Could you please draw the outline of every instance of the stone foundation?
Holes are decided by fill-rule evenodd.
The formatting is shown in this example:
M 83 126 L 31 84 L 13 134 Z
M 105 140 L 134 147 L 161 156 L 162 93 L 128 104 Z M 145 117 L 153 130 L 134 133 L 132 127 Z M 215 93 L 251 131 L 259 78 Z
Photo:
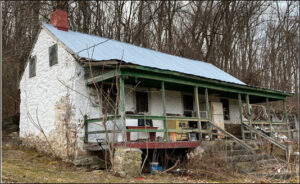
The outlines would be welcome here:
M 113 166 L 113 170 L 116 174 L 121 176 L 124 177 L 126 176 L 135 177 L 140 175 L 142 162 L 142 152 L 140 149 L 132 148 L 116 148 L 114 157 Z

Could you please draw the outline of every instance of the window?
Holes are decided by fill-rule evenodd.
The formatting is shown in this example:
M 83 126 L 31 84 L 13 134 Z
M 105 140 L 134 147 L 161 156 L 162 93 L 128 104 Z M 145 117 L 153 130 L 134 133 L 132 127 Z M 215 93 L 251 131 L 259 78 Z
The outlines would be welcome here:
M 36 56 L 35 56 L 31 58 L 29 62 L 29 76 L 30 78 L 36 76 Z
M 57 48 L 57 44 L 52 45 L 54 46 L 49 47 L 49 64 L 50 66 L 54 65 L 58 63 Z
M 192 95 L 183 95 L 183 99 L 184 111 L 184 115 L 188 117 L 192 117 L 193 115 L 193 106 L 194 100 Z
M 148 112 L 148 93 L 146 92 L 140 92 L 136 91 L 136 109 L 137 113 Z
M 102 90 L 102 113 L 105 114 L 112 115 L 116 113 L 117 115 L 118 111 L 117 96 L 117 92 L 116 87 L 107 86 L 103 86 Z
M 230 120 L 229 104 L 229 103 L 228 99 L 221 99 L 221 101 L 223 105 L 223 112 L 224 120 Z

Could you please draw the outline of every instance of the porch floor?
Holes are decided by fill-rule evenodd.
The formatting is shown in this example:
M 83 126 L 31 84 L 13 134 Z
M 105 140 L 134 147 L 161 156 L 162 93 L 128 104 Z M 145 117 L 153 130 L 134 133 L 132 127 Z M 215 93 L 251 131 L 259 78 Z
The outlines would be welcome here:
M 126 142 L 126 146 L 124 145 L 125 143 L 115 143 L 115 147 L 123 147 L 130 148 L 149 149 L 165 149 L 184 148 L 193 148 L 198 147 L 201 143 L 201 141 L 179 141 L 175 142 Z M 91 151 L 96 151 L 101 150 L 101 147 L 97 144 L 99 143 L 88 143 L 84 145 L 84 149 Z

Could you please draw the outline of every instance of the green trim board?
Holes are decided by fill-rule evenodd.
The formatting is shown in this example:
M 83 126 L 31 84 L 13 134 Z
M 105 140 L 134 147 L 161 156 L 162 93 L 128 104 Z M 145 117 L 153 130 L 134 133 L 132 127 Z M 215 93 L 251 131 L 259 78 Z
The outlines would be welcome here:
M 250 125 L 252 128 L 251 114 L 250 105 L 249 100 L 249 96 L 247 93 L 246 97 L 246 101 L 247 111 L 247 118 Z M 251 140 L 253 138 L 253 134 L 251 130 L 250 129 L 251 135 L 250 133 Z
M 101 117 L 101 118 L 87 119 L 87 123 L 90 123 L 103 121 L 103 118 L 105 117 Z M 117 120 L 121 118 L 121 115 L 115 115 L 117 116 L 113 115 L 110 115 L 112 116 L 107 116 L 107 118 L 105 119 L 110 120 Z
M 239 109 L 239 113 L 240 117 L 241 127 L 242 139 L 245 140 L 245 136 L 244 132 L 243 121 L 242 108 L 243 106 L 241 98 L 241 94 L 239 92 L 238 97 Z
M 207 120 L 210 121 L 211 121 L 210 105 L 209 100 L 208 90 L 206 87 L 205 89 L 205 102 L 207 114 Z M 209 123 L 208 125 L 208 129 L 212 132 L 212 125 L 211 127 Z M 211 134 L 209 136 L 212 140 L 212 134 Z
M 198 133 L 199 139 L 200 140 L 202 140 L 202 135 L 201 131 L 202 127 L 201 122 L 200 107 L 199 103 L 198 88 L 196 85 L 194 88 L 194 102 L 196 105 L 197 114 L 198 120 L 197 124 L 199 131 L 199 135 Z
M 121 118 L 120 118 L 122 122 L 123 126 L 122 132 L 123 136 L 124 139 L 125 137 L 125 143 L 127 140 L 126 129 L 126 125 L 125 108 L 125 91 L 124 86 L 125 88 L 125 82 L 122 76 L 120 76 L 119 81 L 119 86 L 120 90 L 119 94 L 121 95 L 119 96 L 120 102 L 120 112 Z
M 197 132 L 208 133 L 212 133 L 208 130 L 203 130 L 199 131 L 199 129 L 190 129 L 186 130 L 174 129 L 167 129 L 169 130 L 163 129 L 126 129 L 126 132 L 165 132 L 169 131 L 167 132 L 185 133 L 195 132 L 199 133 Z M 122 130 L 114 130 L 116 131 L 110 130 L 106 130 L 108 131 L 102 130 L 98 130 L 100 131 L 95 131 L 87 132 L 87 134 L 102 134 L 107 132 L 108 133 L 122 133 Z
M 163 80 L 161 83 L 162 101 L 163 112 L 163 116 L 166 118 L 166 108 L 165 93 L 165 84 Z M 164 129 L 166 129 L 166 132 L 164 134 L 165 139 L 168 141 L 169 141 L 168 132 L 168 128 L 166 119 L 165 118 L 163 121 Z
M 196 86 L 204 88 L 212 89 L 225 92 L 235 93 L 248 94 L 252 96 L 267 97 L 281 100 L 286 98 L 287 94 L 285 93 L 278 93 L 259 90 L 251 88 L 250 88 L 246 86 L 225 85 L 221 82 L 216 83 L 211 83 L 202 79 L 194 80 L 196 79 L 177 76 L 172 76 L 164 74 L 159 74 L 151 72 L 147 72 L 139 70 L 125 69 L 121 69 L 121 75 L 126 76 L 140 78 L 148 79 L 167 82 L 169 83 L 173 83 L 186 85 L 191 86 Z
M 267 97 L 277 99 L 283 99 L 287 96 L 293 96 L 293 93 L 284 92 L 263 88 L 254 87 L 245 85 L 241 85 L 219 81 L 211 79 L 207 79 L 202 77 L 198 77 L 184 74 L 177 72 L 168 71 L 156 69 L 148 67 L 128 65 L 123 65 L 121 69 L 121 75 L 125 75 L 135 77 L 150 79 L 163 81 L 189 85 L 212 89 L 229 92 L 239 93 L 243 94 L 247 94 L 255 96 Z
M 115 70 L 117 69 L 113 70 L 112 70 L 101 75 L 94 76 L 94 78 L 91 78 L 87 79 L 87 85 L 90 85 L 94 83 L 95 80 L 95 84 L 96 83 L 107 80 L 108 79 L 118 76 L 120 74 Z
M 161 116 L 143 115 L 125 115 L 125 118 L 128 119 L 144 119 L 161 120 L 179 120 L 194 121 L 198 121 L 198 117 L 190 117 L 172 116 Z M 91 123 L 104 121 L 103 120 L 103 118 L 96 118 L 94 119 L 87 119 L 87 123 Z M 107 120 L 116 120 L 121 119 L 121 115 L 117 115 L 115 116 L 109 116 L 108 115 Z M 209 121 L 206 119 L 201 119 L 202 123 L 203 122 Z
M 283 102 L 284 117 L 284 121 L 285 121 L 288 134 L 288 139 L 290 140 L 291 135 L 290 134 L 289 120 L 288 117 L 287 108 L 286 99 L 284 99 Z

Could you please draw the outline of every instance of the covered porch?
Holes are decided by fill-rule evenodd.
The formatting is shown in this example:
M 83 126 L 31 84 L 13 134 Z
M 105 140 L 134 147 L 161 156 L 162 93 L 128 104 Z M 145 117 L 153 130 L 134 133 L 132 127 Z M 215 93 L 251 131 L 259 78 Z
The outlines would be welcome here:
M 242 140 L 251 139 L 255 139 L 257 135 L 263 133 L 266 139 L 274 138 L 275 133 L 283 133 L 289 138 L 290 134 L 287 115 L 286 104 L 286 97 L 293 94 L 273 90 L 230 83 L 188 75 L 180 73 L 133 65 L 125 65 L 117 69 L 109 70 L 102 74 L 88 79 L 87 85 L 91 87 L 104 83 L 110 84 L 115 82 L 118 87 L 118 107 L 117 114 L 110 115 L 106 114 L 99 118 L 90 118 L 86 115 L 85 122 L 85 135 L 84 140 L 88 149 L 95 149 L 99 147 L 96 139 L 98 135 L 102 135 L 102 143 L 105 144 L 106 134 L 110 136 L 116 146 L 128 147 L 146 149 L 191 148 L 199 146 L 202 140 L 213 140 L 217 139 L 230 138 L 242 143 Z M 156 94 L 159 93 L 160 100 L 160 104 L 156 104 L 156 113 L 152 115 L 152 111 L 145 112 L 129 111 L 125 108 L 127 101 L 126 87 L 127 86 L 138 86 L 147 90 L 151 88 Z M 240 127 L 241 136 L 234 135 L 232 132 L 228 132 L 224 126 L 224 120 L 219 120 L 224 117 L 224 113 L 221 117 L 216 114 L 213 104 L 215 98 L 234 99 L 237 103 L 237 120 Z M 167 107 L 171 100 L 166 100 L 166 91 L 175 91 L 187 96 L 186 102 L 192 101 L 192 104 L 185 103 L 183 99 L 183 113 L 172 113 L 168 112 Z M 273 122 L 270 117 L 270 101 L 282 101 L 282 106 L 285 118 L 281 121 Z M 264 103 L 268 119 L 261 121 L 251 119 L 251 109 L 249 104 Z M 143 139 L 132 140 L 132 134 L 145 133 L 150 135 Z M 92 124 L 103 123 L 115 125 L 106 127 L 106 129 L 96 129 Z M 265 127 L 264 132 L 258 131 L 256 127 Z M 279 129 L 273 127 L 285 127 Z M 163 126 L 156 126 L 159 124 Z

